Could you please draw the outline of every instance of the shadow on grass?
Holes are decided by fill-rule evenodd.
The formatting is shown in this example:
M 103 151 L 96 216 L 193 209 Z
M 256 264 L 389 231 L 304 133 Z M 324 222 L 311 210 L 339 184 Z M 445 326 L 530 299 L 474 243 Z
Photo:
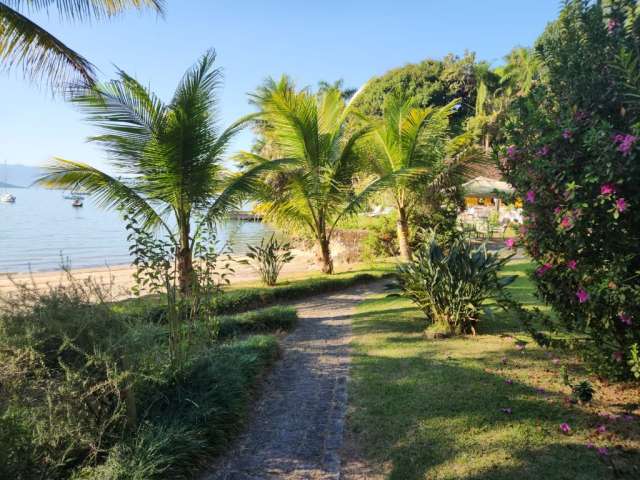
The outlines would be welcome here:
M 490 480 L 555 479 L 577 479 L 638 478 L 639 452 L 610 452 L 610 456 L 602 457 L 586 446 L 587 438 L 578 435 L 566 436 L 559 431 L 559 425 L 567 421 L 576 432 L 593 432 L 601 419 L 564 404 L 562 395 L 538 391 L 525 383 L 509 382 L 509 369 L 502 366 L 501 356 L 508 355 L 509 368 L 548 369 L 549 361 L 542 351 L 521 353 L 502 344 L 500 338 L 459 338 L 444 340 L 426 340 L 421 334 L 424 325 L 405 301 L 380 297 L 366 302 L 367 311 L 354 317 L 355 344 L 350 387 L 353 411 L 349 424 L 362 449 L 363 456 L 373 464 L 386 466 L 389 479 L 414 480 L 429 478 Z M 492 324 L 492 333 L 513 332 L 513 319 L 502 318 Z M 593 443 L 601 440 L 594 436 Z

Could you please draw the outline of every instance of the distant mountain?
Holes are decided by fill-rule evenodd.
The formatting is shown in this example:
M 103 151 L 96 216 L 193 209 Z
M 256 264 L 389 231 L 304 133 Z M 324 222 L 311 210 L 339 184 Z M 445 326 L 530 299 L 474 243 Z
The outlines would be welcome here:
M 0 188 L 25 188 L 20 186 L 19 186 L 7 183 L 6 183 L 0 181 Z
M 39 177 L 44 173 L 42 169 L 38 167 L 15 164 L 6 164 L 6 171 L 4 165 L 0 163 L 0 187 L 6 183 L 8 187 L 28 187 Z

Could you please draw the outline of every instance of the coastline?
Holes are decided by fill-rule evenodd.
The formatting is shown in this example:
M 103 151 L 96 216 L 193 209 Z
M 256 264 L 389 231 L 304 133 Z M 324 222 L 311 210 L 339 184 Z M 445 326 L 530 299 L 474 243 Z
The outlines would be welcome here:
M 83 281 L 91 278 L 107 288 L 111 284 L 113 295 L 117 298 L 125 298 L 131 295 L 130 288 L 134 285 L 133 274 L 136 268 L 129 264 L 110 266 L 73 268 L 69 271 L 75 281 Z M 70 282 L 66 272 L 61 269 L 37 272 L 0 273 L 0 298 L 16 292 L 19 285 L 27 284 L 39 289 L 44 289 L 61 285 L 68 285 Z M 305 273 L 319 270 L 312 252 L 301 250 L 293 250 L 294 260 L 283 267 L 281 274 L 285 276 L 294 274 Z M 230 278 L 231 284 L 259 280 L 257 272 L 249 265 L 236 263 L 232 266 L 236 271 Z M 246 256 L 231 256 L 236 262 L 246 259 Z

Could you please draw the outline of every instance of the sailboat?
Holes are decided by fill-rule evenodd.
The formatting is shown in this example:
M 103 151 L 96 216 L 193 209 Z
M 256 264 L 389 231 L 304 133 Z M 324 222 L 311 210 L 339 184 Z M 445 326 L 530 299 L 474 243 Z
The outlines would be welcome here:
M 15 203 L 16 199 L 16 197 L 7 191 L 6 192 L 6 187 L 4 187 L 5 192 L 0 196 L 0 202 L 5 203 Z M 5 159 L 5 168 L 4 183 L 7 184 L 7 163 Z

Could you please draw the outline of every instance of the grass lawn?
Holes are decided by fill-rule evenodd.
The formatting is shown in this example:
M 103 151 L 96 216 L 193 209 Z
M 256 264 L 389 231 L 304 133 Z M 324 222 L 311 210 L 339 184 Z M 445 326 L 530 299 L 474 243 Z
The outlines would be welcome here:
M 400 480 L 423 479 L 577 479 L 640 478 L 640 388 L 626 384 L 609 385 L 589 376 L 596 389 L 594 400 L 588 407 L 570 403 L 570 389 L 562 384 L 560 368 L 565 365 L 573 379 L 581 380 L 588 377 L 578 361 L 570 355 L 538 348 L 511 317 L 496 311 L 496 320 L 481 324 L 478 337 L 429 340 L 423 335 L 424 322 L 421 313 L 409 301 L 396 297 L 377 296 L 361 304 L 354 320 L 354 341 L 349 420 L 350 436 L 358 447 L 356 454 L 382 476 Z M 530 264 L 520 261 L 511 263 L 507 268 L 521 277 L 509 288 L 522 302 L 534 304 L 533 286 L 525 275 Z M 569 423 L 572 432 L 564 435 L 559 428 L 562 423 Z M 516 340 L 530 341 L 522 352 L 516 348 Z

